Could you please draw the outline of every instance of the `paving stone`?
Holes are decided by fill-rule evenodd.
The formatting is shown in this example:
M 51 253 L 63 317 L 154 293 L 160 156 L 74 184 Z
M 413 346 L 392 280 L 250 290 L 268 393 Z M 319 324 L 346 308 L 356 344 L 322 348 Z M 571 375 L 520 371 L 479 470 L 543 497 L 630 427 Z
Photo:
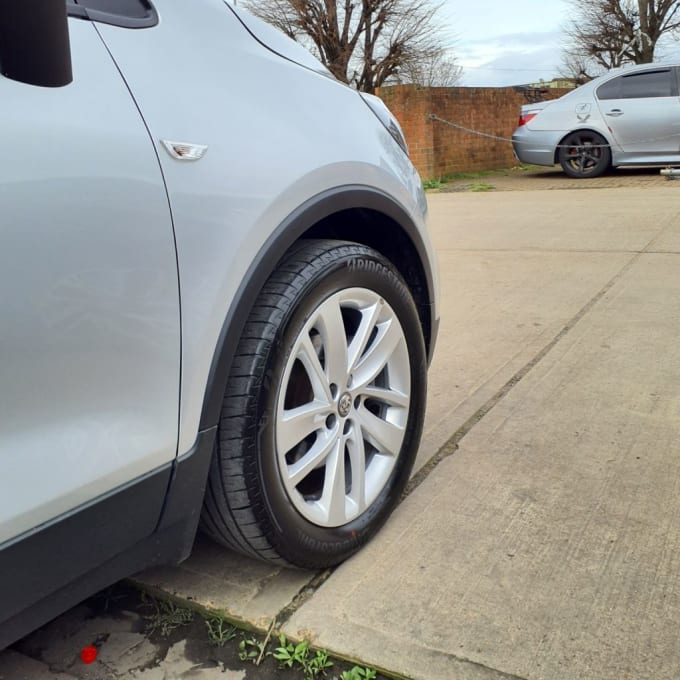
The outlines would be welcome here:
M 149 570 L 134 578 L 143 585 L 150 586 L 197 603 L 205 607 L 223 612 L 235 620 L 266 630 L 277 615 L 313 577 L 315 573 L 277 567 L 239 555 L 214 544 L 203 537 L 199 537 L 191 557 L 179 566 Z
M 100 648 L 97 662 L 106 668 L 110 675 L 114 673 L 121 675 L 135 669 L 141 668 L 155 661 L 158 655 L 158 648 L 148 640 L 146 636 L 140 633 L 122 632 L 112 632 Z

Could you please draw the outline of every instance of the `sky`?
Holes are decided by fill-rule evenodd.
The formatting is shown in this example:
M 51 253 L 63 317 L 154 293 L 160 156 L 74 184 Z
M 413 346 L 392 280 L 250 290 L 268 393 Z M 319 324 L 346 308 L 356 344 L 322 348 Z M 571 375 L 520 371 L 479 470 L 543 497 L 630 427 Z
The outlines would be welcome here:
M 549 80 L 558 75 L 561 59 L 563 37 L 562 28 L 569 19 L 567 0 L 444 0 L 440 15 L 444 30 L 460 65 L 464 66 L 464 75 L 459 84 L 466 86 L 502 86 L 538 82 L 541 78 Z
M 457 84 L 464 86 L 507 86 L 527 84 L 559 77 L 562 63 L 562 53 L 565 39 L 563 28 L 569 22 L 572 3 L 568 0 L 433 0 L 434 4 L 442 3 L 438 16 L 445 44 L 449 45 L 458 62 L 463 68 L 463 76 Z M 680 41 L 667 40 L 659 43 L 656 60 L 680 60 Z

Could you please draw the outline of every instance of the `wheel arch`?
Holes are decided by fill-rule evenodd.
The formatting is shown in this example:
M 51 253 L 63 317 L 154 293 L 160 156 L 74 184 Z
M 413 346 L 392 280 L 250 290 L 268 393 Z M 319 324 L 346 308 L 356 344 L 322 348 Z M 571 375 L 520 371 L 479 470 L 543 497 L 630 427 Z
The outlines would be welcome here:
M 302 238 L 328 238 L 358 242 L 374 249 L 392 262 L 406 281 L 413 294 L 417 306 L 429 360 L 433 351 L 437 328 L 433 314 L 434 280 L 427 256 L 427 249 L 417 226 L 406 210 L 385 193 L 374 188 L 359 186 L 348 186 L 327 191 L 310 199 L 285 219 L 262 246 L 243 279 L 228 311 L 219 336 L 207 381 L 199 429 L 204 430 L 217 424 L 226 385 L 234 354 L 250 310 L 266 281 L 289 248 Z
M 563 135 L 562 136 L 555 147 L 554 154 L 554 164 L 559 164 L 559 155 L 560 147 L 569 136 L 577 132 L 589 132 L 603 137 L 609 146 L 611 154 L 611 163 L 613 166 L 615 148 L 613 139 L 605 132 L 592 126 L 580 127 L 572 129 Z

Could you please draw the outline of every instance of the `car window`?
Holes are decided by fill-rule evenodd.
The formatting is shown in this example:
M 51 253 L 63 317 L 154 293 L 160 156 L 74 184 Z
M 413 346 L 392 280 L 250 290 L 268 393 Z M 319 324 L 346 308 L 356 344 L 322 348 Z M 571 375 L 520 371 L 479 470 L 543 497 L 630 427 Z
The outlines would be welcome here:
M 673 75 L 671 69 L 654 70 L 620 76 L 603 84 L 597 91 L 597 95 L 600 100 L 663 97 L 673 97 Z
M 621 99 L 621 91 L 622 77 L 617 77 L 605 83 L 598 88 L 596 93 L 599 100 L 617 99 Z

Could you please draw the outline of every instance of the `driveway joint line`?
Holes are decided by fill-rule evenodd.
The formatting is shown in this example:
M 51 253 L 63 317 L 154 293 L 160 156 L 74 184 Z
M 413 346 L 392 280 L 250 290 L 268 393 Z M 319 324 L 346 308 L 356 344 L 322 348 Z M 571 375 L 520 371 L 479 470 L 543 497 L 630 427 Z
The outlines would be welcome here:
M 316 573 L 314 577 L 301 588 L 287 605 L 282 608 L 275 617 L 276 627 L 281 628 L 292 616 L 296 612 L 307 602 L 330 577 L 335 569 L 331 568 Z
M 646 252 L 644 250 L 635 253 L 631 259 L 606 283 L 600 291 L 587 302 L 575 316 L 571 318 L 555 337 L 546 345 L 526 364 L 521 368 L 460 427 L 437 452 L 410 480 L 402 496 L 402 501 L 417 489 L 440 463 L 445 459 L 453 455 L 458 448 L 461 440 L 520 382 L 525 378 L 528 373 L 544 359 L 550 352 L 592 309 L 631 268 Z M 648 244 L 649 247 L 660 235 L 656 235 Z

